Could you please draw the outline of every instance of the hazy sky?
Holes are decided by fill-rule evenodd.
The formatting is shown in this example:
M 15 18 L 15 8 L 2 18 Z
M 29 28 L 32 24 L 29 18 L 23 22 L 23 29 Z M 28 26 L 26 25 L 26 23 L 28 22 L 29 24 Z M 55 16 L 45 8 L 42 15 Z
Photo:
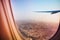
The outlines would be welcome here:
M 36 13 L 32 11 L 37 11 L 48 10 L 46 11 L 51 10 L 59 10 L 60 8 L 60 0 L 12 0 L 12 5 L 14 13 L 14 16 L 16 20 L 21 20 L 34 19 L 41 19 L 42 17 L 42 21 L 46 15 L 47 17 L 52 19 L 53 17 L 57 17 L 55 16 L 51 16 L 51 14 L 49 13 Z

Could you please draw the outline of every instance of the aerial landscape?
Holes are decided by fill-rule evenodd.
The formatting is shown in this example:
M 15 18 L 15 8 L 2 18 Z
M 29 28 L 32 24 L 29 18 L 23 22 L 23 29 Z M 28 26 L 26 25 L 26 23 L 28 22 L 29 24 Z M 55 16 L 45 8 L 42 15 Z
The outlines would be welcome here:
M 24 36 L 28 38 L 29 37 L 33 39 L 34 40 L 47 40 L 51 38 L 52 36 L 53 38 L 53 36 L 56 32 L 58 29 L 58 27 L 59 23 L 57 22 L 58 23 L 48 22 L 43 22 L 28 20 L 30 21 L 17 21 L 18 28 L 22 34 Z

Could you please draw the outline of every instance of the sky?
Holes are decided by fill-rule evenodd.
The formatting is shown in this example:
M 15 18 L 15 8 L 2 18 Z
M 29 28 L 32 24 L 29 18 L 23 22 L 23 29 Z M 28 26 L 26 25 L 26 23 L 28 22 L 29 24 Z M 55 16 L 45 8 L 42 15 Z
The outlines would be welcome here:
M 49 17 L 47 19 L 51 18 L 53 21 L 53 18 L 58 17 L 50 14 L 51 13 L 36 13 L 32 11 L 42 11 L 47 10 L 45 11 L 52 10 L 59 10 L 60 8 L 60 0 L 12 0 L 11 3 L 12 1 L 12 6 L 14 14 L 15 19 L 18 20 L 31 20 L 29 19 L 34 20 L 38 19 L 37 20 L 39 19 L 40 21 L 42 17 L 42 20 L 45 20 L 46 17 Z M 57 18 L 56 20 L 58 20 Z

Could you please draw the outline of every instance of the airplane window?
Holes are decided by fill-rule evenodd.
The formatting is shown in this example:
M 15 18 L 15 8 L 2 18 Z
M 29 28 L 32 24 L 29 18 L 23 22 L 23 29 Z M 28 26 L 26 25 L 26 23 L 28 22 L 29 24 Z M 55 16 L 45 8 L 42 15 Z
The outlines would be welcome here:
M 25 40 L 27 40 L 29 38 L 33 40 L 48 40 L 54 36 L 57 31 L 59 27 L 59 20 L 60 16 L 59 18 L 60 12 L 60 0 L 13 0 L 11 1 L 12 3 L 11 2 L 14 14 L 13 12 L 13 14 L 17 25 L 19 30 L 21 33 L 24 39 Z

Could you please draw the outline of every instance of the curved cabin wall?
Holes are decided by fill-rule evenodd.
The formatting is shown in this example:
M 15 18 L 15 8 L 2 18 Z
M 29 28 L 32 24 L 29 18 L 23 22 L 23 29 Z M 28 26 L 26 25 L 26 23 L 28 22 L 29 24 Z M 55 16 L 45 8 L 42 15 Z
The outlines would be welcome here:
M 10 0 L 0 0 L 0 40 L 22 40 L 21 35 L 20 37 L 17 27 L 16 29 L 16 24 L 15 24 L 12 11 L 11 4 Z

